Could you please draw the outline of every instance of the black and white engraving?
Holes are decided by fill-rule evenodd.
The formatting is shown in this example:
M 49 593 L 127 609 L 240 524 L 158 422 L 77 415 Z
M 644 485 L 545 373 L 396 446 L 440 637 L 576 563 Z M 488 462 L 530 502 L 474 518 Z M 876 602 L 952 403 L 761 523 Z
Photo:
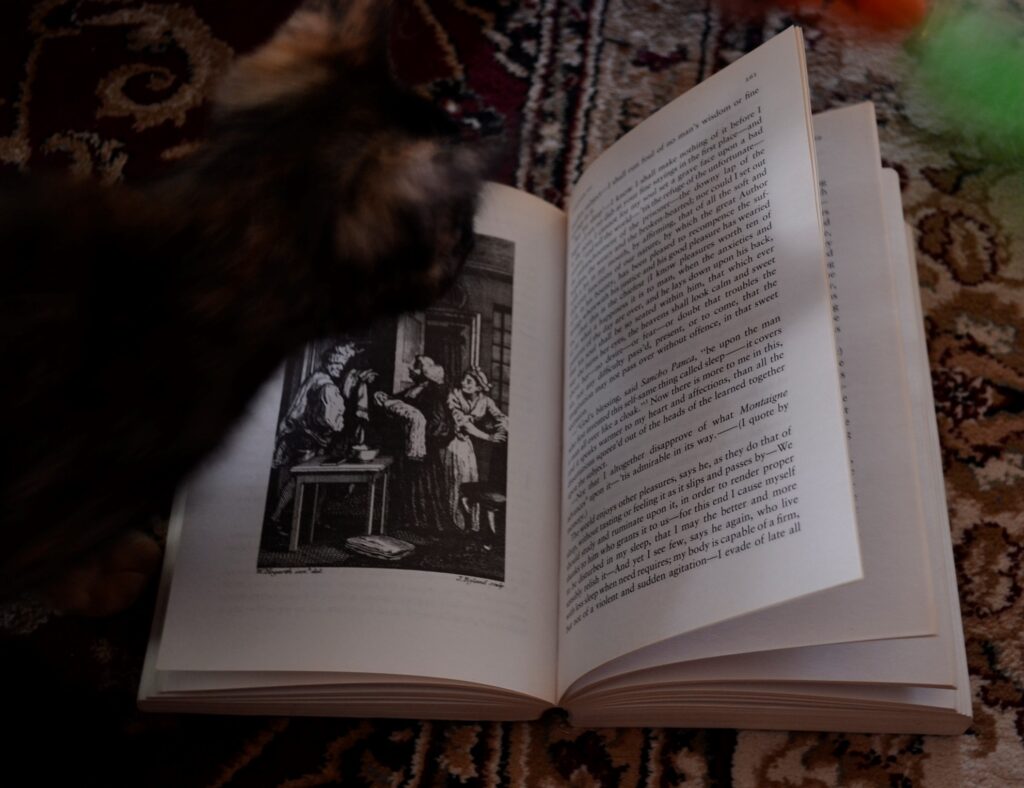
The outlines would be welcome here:
M 287 363 L 267 496 L 258 566 L 261 570 L 294 567 L 385 567 L 441 572 L 500 581 L 504 579 L 508 422 L 511 362 L 514 243 L 478 234 L 475 249 L 456 283 L 441 301 L 426 310 L 377 323 L 365 332 L 327 338 L 310 344 Z

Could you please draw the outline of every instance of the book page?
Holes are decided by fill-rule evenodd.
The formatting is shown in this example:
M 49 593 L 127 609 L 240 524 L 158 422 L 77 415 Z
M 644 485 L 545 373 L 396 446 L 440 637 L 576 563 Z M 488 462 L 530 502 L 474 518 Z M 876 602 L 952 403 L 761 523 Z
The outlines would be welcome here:
M 246 671 L 371 673 L 475 682 L 548 700 L 555 698 L 557 564 L 565 223 L 562 211 L 508 187 L 490 186 L 476 224 L 477 244 L 460 277 L 443 299 L 425 311 L 382 321 L 365 332 L 330 339 L 297 355 L 263 389 L 225 448 L 189 483 L 184 501 L 183 526 L 156 669 L 163 671 Z
M 945 596 L 946 604 L 939 612 L 940 635 L 945 640 L 945 632 L 950 631 L 949 643 L 956 676 L 956 709 L 968 719 L 972 713 L 972 699 L 952 542 L 930 368 L 924 328 L 925 324 L 916 265 L 914 232 L 909 224 L 904 224 L 904 250 L 906 266 L 896 272 L 896 296 L 907 309 L 901 310 L 901 325 L 907 357 L 911 360 L 908 371 L 916 447 L 925 516 L 932 528 L 931 533 L 940 536 L 944 573 L 935 577 L 935 584 Z M 902 215 L 899 175 L 894 170 L 883 169 L 882 182 L 887 216 Z M 890 248 L 895 250 L 899 243 L 897 228 L 889 225 Z
M 854 477 L 865 564 L 865 582 L 852 584 L 656 645 L 602 666 L 578 682 L 577 691 L 601 683 L 601 692 L 633 685 L 730 680 L 900 683 L 951 687 L 955 686 L 955 629 L 960 626 L 953 587 L 951 604 L 947 566 L 951 559 L 940 468 L 928 439 L 935 428 L 931 406 L 926 347 L 919 337 L 917 291 L 913 289 L 898 182 L 892 170 L 879 171 L 873 107 L 863 104 L 814 116 L 825 213 L 833 291 L 838 302 L 837 329 L 843 353 L 852 464 L 871 472 Z M 735 654 L 737 639 L 754 637 L 768 645 L 800 642 L 808 632 L 828 633 L 831 626 L 834 635 L 894 632 L 881 639 Z
M 574 191 L 570 213 L 559 688 L 604 661 L 669 637 L 858 579 L 862 576 L 827 284 L 801 36 L 791 29 L 698 86 L 629 133 L 591 166 Z

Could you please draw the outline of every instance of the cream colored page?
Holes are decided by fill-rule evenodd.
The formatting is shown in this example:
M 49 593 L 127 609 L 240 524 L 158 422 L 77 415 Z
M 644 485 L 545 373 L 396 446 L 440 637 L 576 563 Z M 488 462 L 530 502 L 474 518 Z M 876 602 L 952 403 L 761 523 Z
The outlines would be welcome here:
M 557 566 L 565 222 L 563 213 L 535 198 L 495 185 L 487 193 L 476 227 L 477 232 L 511 240 L 515 244 L 508 453 L 508 493 L 504 582 L 441 573 L 383 568 L 335 567 L 301 573 L 257 573 L 257 556 L 282 385 L 280 376 L 266 385 L 226 447 L 189 484 L 180 547 L 157 667 L 161 670 L 324 671 L 418 675 L 483 683 L 553 701 L 555 693 Z
M 894 269 L 905 264 L 902 245 L 892 250 L 882 195 L 874 106 L 867 103 L 820 114 L 814 117 L 830 277 L 855 496 L 865 568 L 865 583 L 821 595 L 816 610 L 799 610 L 818 622 L 835 609 L 855 610 L 877 638 L 935 633 L 936 619 L 926 533 L 912 429 L 906 353 L 901 339 L 900 312 L 896 298 Z
M 679 639 L 669 640 L 596 669 L 576 689 L 612 678 L 614 687 L 706 680 L 761 680 L 848 681 L 953 686 L 956 678 L 953 643 L 960 618 L 951 601 L 946 567 L 950 554 L 940 469 L 936 472 L 928 439 L 934 415 L 923 394 L 930 392 L 926 349 L 918 337 L 916 291 L 912 289 L 898 181 L 893 170 L 870 173 L 878 161 L 874 114 L 869 104 L 814 116 L 822 184 L 829 192 L 830 233 L 847 379 L 862 382 L 848 388 L 852 462 L 864 468 L 879 463 L 887 472 L 870 487 L 863 473 L 855 480 L 865 556 L 866 580 Z M 754 633 L 760 641 L 780 630 L 785 643 L 800 639 L 799 629 L 820 630 L 824 613 L 812 609 L 818 602 L 844 614 L 830 616 L 846 635 L 861 622 L 880 631 L 904 619 L 908 633 L 923 629 L 938 633 L 929 637 L 904 637 L 721 656 L 737 646 L 726 637 Z M 909 400 L 909 409 L 892 405 Z
M 791 29 L 708 80 L 628 134 L 593 165 L 574 190 L 570 221 L 566 370 L 566 447 L 563 506 L 560 688 L 601 663 L 660 640 L 860 578 L 861 573 L 826 277 L 800 35 Z
M 692 637 L 669 640 L 596 669 L 575 690 L 621 673 L 636 671 L 662 667 L 654 674 L 666 681 L 692 681 L 715 677 L 937 684 L 952 686 L 955 676 L 953 643 L 959 617 L 949 592 L 947 530 L 940 468 L 937 472 L 927 435 L 935 416 L 931 407 L 926 348 L 917 336 L 915 292 L 911 290 L 898 182 L 892 170 L 870 171 L 879 161 L 873 110 L 867 103 L 814 117 L 822 188 L 828 191 L 826 210 L 847 386 L 851 459 L 855 466 L 876 471 L 873 475 L 858 474 L 854 481 L 864 553 L 865 582 L 848 585 L 785 606 L 703 629 Z M 843 640 L 854 634 L 866 642 L 783 649 L 806 638 L 805 630 Z M 771 653 L 738 654 L 752 641 Z
M 896 641 L 887 649 L 866 644 L 795 651 L 790 647 L 924 636 L 937 630 L 936 608 L 947 611 L 938 589 L 932 587 L 933 565 L 941 565 L 941 553 L 930 555 L 910 419 L 906 356 L 902 351 L 901 329 L 894 289 L 893 266 L 905 266 L 903 249 L 889 250 L 887 218 L 883 210 L 878 145 L 873 109 L 867 103 L 814 117 L 824 213 L 830 279 L 837 311 L 837 336 L 843 359 L 844 389 L 852 465 L 860 472 L 853 478 L 866 580 L 703 629 L 692 637 L 679 637 L 603 666 L 586 678 L 586 685 L 619 672 L 753 651 L 791 649 L 766 661 L 767 654 L 722 661 L 722 670 L 757 671 L 763 665 L 800 675 L 821 654 L 822 670 L 836 669 L 838 678 L 885 658 L 893 675 L 906 675 L 915 663 L 922 675 L 950 675 L 950 661 L 931 644 Z M 698 669 L 713 672 L 713 664 Z
M 958 712 L 971 717 L 972 700 L 952 543 L 932 385 L 924 327 L 924 320 L 915 260 L 914 231 L 909 225 L 904 225 L 905 256 L 906 266 L 897 279 L 897 291 L 902 301 L 913 307 L 913 315 L 904 314 L 902 324 L 905 346 L 914 349 L 907 354 L 912 361 L 908 370 L 920 477 L 926 519 L 940 538 L 942 563 L 940 572 L 935 575 L 935 583 L 944 592 L 946 600 L 945 612 L 940 612 L 940 633 L 946 641 L 944 626 L 950 633 L 947 644 L 956 675 L 956 704 Z M 894 170 L 885 169 L 882 174 L 888 215 L 901 214 L 899 177 Z M 896 228 L 890 227 L 890 243 L 893 248 L 898 244 Z

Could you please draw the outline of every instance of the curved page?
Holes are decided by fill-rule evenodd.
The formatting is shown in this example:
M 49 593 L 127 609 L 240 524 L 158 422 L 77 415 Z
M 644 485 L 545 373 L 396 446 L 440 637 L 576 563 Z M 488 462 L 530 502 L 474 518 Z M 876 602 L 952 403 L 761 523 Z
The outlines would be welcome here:
M 477 222 L 478 244 L 458 282 L 440 303 L 422 312 L 383 321 L 362 334 L 325 339 L 296 356 L 259 394 L 248 417 L 221 452 L 188 485 L 180 545 L 157 664 L 157 670 L 343 672 L 418 676 L 480 683 L 554 701 L 555 618 L 562 334 L 564 214 L 540 200 L 498 185 L 490 189 Z
M 603 662 L 663 639 L 858 579 L 862 576 L 825 265 L 801 36 L 792 28 L 687 93 L 620 140 L 587 171 L 574 191 L 570 214 L 559 689 Z

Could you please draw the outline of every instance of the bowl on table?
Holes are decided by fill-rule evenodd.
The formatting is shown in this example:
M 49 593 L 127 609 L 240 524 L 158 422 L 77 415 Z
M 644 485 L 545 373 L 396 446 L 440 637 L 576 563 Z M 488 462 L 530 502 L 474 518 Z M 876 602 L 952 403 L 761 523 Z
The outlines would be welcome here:
M 371 462 L 379 455 L 379 449 L 365 446 L 353 446 L 351 450 L 351 458 L 359 462 Z

